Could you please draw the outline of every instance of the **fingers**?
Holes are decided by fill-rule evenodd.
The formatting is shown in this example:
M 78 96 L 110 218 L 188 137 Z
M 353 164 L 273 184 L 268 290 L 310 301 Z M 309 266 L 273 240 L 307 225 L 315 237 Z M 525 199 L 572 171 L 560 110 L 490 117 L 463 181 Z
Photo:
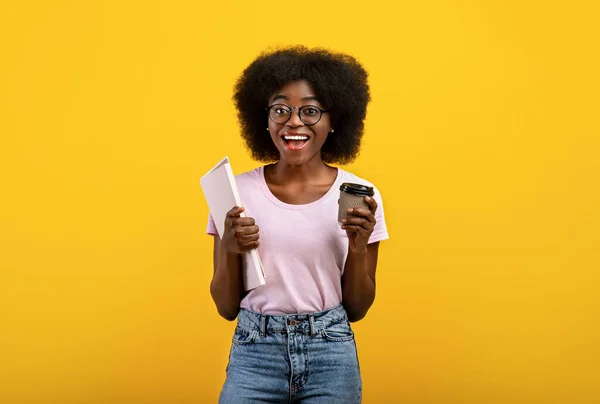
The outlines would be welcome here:
M 254 219 L 249 217 L 240 217 L 240 214 L 246 209 L 238 206 L 234 206 L 226 215 L 225 222 L 225 227 L 247 226 L 251 226 L 255 225 Z
M 353 216 L 357 216 L 366 218 L 369 222 L 375 223 L 374 215 L 378 207 L 378 205 L 375 199 L 370 197 L 365 197 L 364 199 L 368 206 L 368 209 L 362 208 L 352 208 L 348 209 L 348 214 Z
M 374 228 L 374 223 L 371 222 L 364 218 L 353 217 L 349 217 L 341 222 L 343 223 L 342 229 L 352 231 L 358 231 L 362 230 L 371 232 Z
M 251 242 L 247 244 L 240 245 L 239 247 L 240 251 L 244 252 L 259 248 L 260 244 L 257 240 L 256 242 Z
M 236 234 L 235 237 L 239 246 L 244 245 L 251 244 L 259 241 L 259 235 L 260 234 L 257 233 L 253 234 L 247 234 L 249 235 L 243 234 Z
M 361 217 L 367 219 L 373 219 L 374 221 L 374 216 L 372 211 L 368 209 L 362 208 L 352 208 L 348 210 L 348 217 L 356 216 L 357 217 Z
M 254 249 L 259 247 L 259 227 L 256 225 L 248 225 L 248 226 L 236 224 L 229 229 L 228 234 L 228 239 L 231 240 L 231 247 L 232 251 L 243 252 Z M 233 221 L 237 221 L 242 218 L 232 219 Z
M 346 225 L 356 225 L 363 226 L 367 228 L 373 228 L 375 223 L 374 222 L 374 218 L 355 216 L 349 215 L 344 219 L 343 218 L 342 223 Z
M 227 212 L 226 217 L 228 218 L 239 217 L 240 214 L 246 209 L 242 208 L 244 207 L 234 206 L 231 210 Z
M 251 226 L 237 226 L 233 228 L 234 233 L 234 237 L 237 243 L 240 248 L 245 245 L 254 245 L 258 242 L 259 238 L 259 228 L 255 224 Z
M 255 221 L 253 218 L 249 217 L 238 217 L 236 218 L 232 218 L 231 221 L 234 227 L 235 226 L 253 226 L 255 225 Z
M 228 238 L 233 242 L 230 247 L 232 251 L 242 252 L 258 248 L 259 244 L 259 227 L 255 224 L 255 220 L 250 217 L 240 217 L 240 214 L 245 210 L 243 207 L 235 206 L 226 214 L 225 224 L 229 234 Z
M 246 234 L 240 233 L 236 233 L 235 236 L 236 240 L 241 243 L 247 243 L 260 240 L 259 239 L 259 233 Z
M 256 225 L 245 226 L 243 225 L 237 225 L 237 224 L 233 226 L 234 231 L 236 235 L 244 236 L 248 236 L 254 234 L 258 234 L 260 228 Z
M 371 233 L 375 227 L 376 221 L 374 214 L 377 208 L 377 203 L 373 198 L 365 197 L 365 200 L 369 207 L 369 209 L 363 208 L 354 208 L 348 209 L 348 215 L 342 222 L 343 224 L 341 228 L 349 232 L 362 233 Z
M 368 204 L 370 211 L 374 214 L 377 209 L 378 205 L 375 199 L 371 197 L 365 197 L 365 202 Z
M 241 251 L 245 251 L 253 249 L 258 248 L 259 244 L 259 236 L 257 232 L 256 234 L 246 235 L 240 235 L 236 234 L 236 239 L 238 247 Z
M 373 211 L 363 208 L 352 208 L 348 210 L 348 214 L 346 217 L 346 221 L 350 224 L 360 224 L 364 222 L 362 221 L 366 221 L 374 225 L 376 222 Z
M 352 233 L 363 234 L 367 237 L 371 232 L 371 230 L 367 229 L 364 227 L 357 225 L 343 225 L 341 228 L 347 232 Z

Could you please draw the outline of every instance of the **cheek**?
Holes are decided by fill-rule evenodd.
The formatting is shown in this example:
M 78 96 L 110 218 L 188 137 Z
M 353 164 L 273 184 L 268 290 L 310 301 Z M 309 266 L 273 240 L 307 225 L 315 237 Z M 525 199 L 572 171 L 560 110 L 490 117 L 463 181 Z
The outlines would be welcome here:
M 266 134 L 271 136 L 272 137 L 276 136 L 278 129 L 277 124 L 273 123 L 274 122 L 269 121 L 267 125 L 267 130 L 265 130 Z
M 331 129 L 332 129 L 331 124 L 329 119 L 323 119 L 315 126 L 319 127 L 314 129 L 319 131 L 318 132 L 319 134 L 326 137 L 329 133 Z M 326 116 L 322 117 L 325 118 L 325 117 Z
M 270 122 L 268 126 L 268 130 L 269 131 L 265 130 L 265 136 L 271 137 L 272 142 L 276 145 L 274 146 L 279 147 L 279 138 L 278 131 L 279 129 L 276 124 L 272 124 Z
M 323 123 L 322 125 L 320 121 L 314 128 L 313 126 L 313 131 L 315 135 L 323 139 L 323 141 L 326 139 L 329 134 L 330 128 L 329 123 Z
M 331 122 L 329 114 L 325 113 L 324 113 L 321 119 L 318 124 L 319 125 L 323 125 L 327 130 L 328 132 L 331 128 Z

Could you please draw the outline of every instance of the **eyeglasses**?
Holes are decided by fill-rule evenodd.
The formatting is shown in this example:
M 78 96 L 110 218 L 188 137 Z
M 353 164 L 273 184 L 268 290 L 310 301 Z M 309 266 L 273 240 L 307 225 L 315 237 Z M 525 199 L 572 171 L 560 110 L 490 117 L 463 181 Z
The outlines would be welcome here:
M 320 121 L 322 114 L 329 111 L 327 111 L 313 105 L 307 105 L 300 107 L 291 107 L 284 104 L 275 104 L 266 108 L 270 118 L 274 123 L 283 124 L 290 120 L 294 109 L 298 109 L 298 115 L 300 119 L 305 125 L 309 126 L 317 124 Z

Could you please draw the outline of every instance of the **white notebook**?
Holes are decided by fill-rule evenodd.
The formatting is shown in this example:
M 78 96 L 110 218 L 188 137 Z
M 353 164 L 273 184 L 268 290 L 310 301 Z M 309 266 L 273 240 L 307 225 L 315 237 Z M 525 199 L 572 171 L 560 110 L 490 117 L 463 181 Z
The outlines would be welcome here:
M 224 230 L 224 223 L 227 212 L 234 206 L 243 206 L 241 199 L 239 195 L 235 179 L 228 157 L 225 157 L 214 167 L 199 180 L 213 220 L 217 228 L 218 234 L 222 239 Z M 244 253 L 243 265 L 244 283 L 245 290 L 250 290 L 265 284 L 265 279 L 263 267 L 257 249 Z M 240 216 L 245 218 L 245 212 L 242 212 Z

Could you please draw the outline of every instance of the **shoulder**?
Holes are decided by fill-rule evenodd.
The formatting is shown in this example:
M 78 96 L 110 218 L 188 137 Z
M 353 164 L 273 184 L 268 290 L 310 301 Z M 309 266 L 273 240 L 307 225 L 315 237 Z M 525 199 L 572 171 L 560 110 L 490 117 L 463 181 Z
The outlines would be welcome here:
M 252 170 L 244 172 L 235 176 L 236 181 L 239 185 L 244 186 L 249 185 L 253 186 L 258 184 L 260 181 L 262 173 L 262 167 L 258 167 Z

